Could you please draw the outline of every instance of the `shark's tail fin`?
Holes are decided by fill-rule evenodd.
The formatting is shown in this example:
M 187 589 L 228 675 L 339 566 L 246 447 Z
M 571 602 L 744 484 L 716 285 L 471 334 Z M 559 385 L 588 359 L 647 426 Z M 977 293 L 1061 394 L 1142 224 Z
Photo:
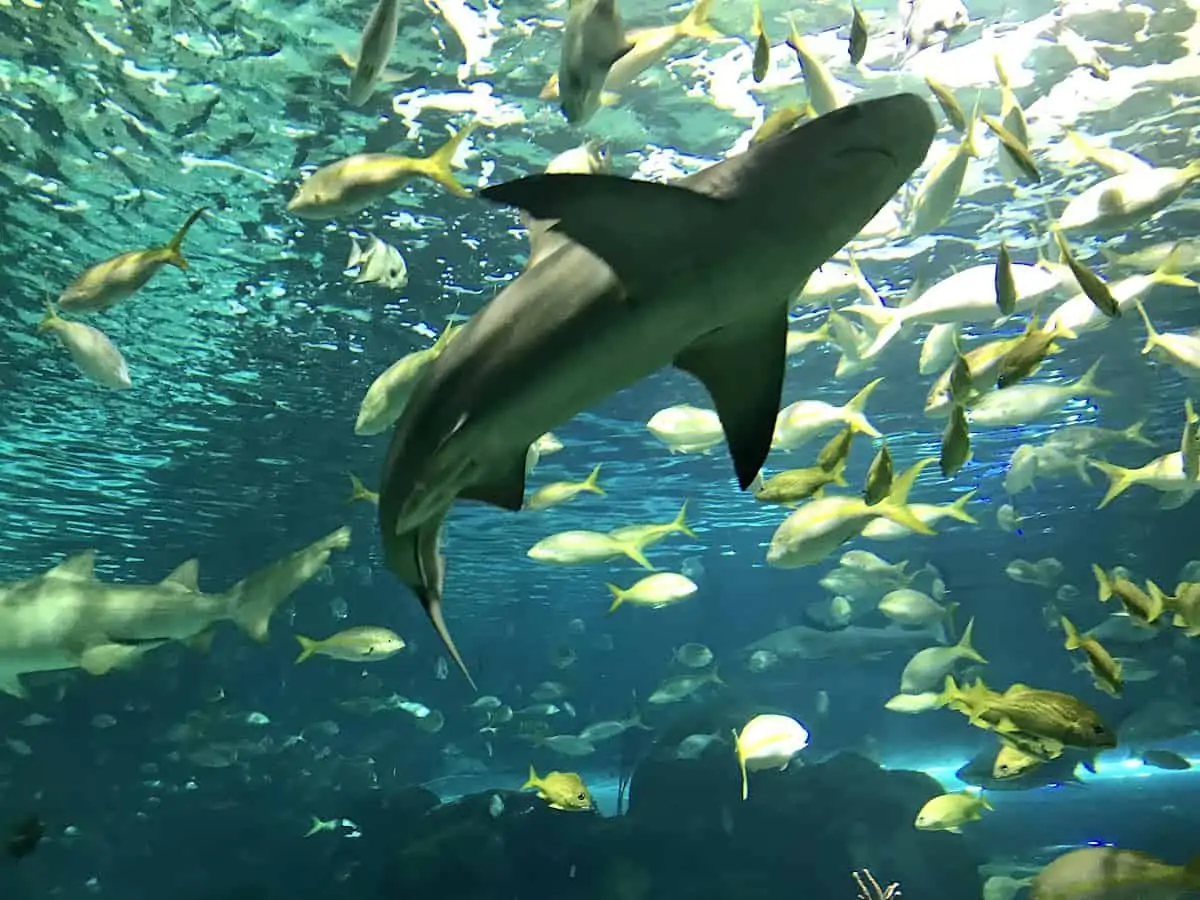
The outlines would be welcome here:
M 230 608 L 230 618 L 252 639 L 261 642 L 267 639 L 271 616 L 281 603 L 319 572 L 333 551 L 348 548 L 351 534 L 350 528 L 344 526 L 306 547 L 282 558 L 261 569 L 235 584 L 226 594 Z

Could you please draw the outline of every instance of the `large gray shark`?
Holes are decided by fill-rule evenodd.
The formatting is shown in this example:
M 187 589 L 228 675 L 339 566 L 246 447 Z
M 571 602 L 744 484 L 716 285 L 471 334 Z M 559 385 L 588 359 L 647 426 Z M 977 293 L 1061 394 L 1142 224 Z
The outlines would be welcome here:
M 349 546 L 350 528 L 343 527 L 319 540 L 268 565 L 219 594 L 203 594 L 198 587 L 198 561 L 187 560 L 156 585 L 102 583 L 94 577 L 94 550 L 76 554 L 39 576 L 0 586 L 0 690 L 20 698 L 26 695 L 19 678 L 21 673 L 80 668 L 97 675 L 135 662 L 143 653 L 170 641 L 205 641 L 216 622 L 231 620 L 256 641 L 266 640 L 271 613 L 292 593 L 318 573 L 332 551 Z
M 671 185 L 600 175 L 537 175 L 487 188 L 480 194 L 486 199 L 518 207 L 538 220 L 559 220 L 532 247 L 533 262 L 470 321 L 426 372 L 394 430 L 382 479 L 379 513 L 386 564 L 417 596 L 449 652 L 474 686 L 442 616 L 444 564 L 439 545 L 442 522 L 459 496 L 518 511 L 523 504 L 526 449 L 540 434 L 672 363 L 704 382 L 722 422 L 740 486 L 750 485 L 769 451 L 784 378 L 788 306 L 812 273 L 857 233 L 900 188 L 926 156 L 936 127 L 927 103 L 916 95 L 903 94 L 848 105 Z

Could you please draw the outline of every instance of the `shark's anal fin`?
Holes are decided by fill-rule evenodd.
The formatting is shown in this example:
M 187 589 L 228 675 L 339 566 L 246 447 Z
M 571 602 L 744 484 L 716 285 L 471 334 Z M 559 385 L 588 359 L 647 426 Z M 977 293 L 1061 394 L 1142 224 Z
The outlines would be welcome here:
M 711 333 L 684 350 L 674 362 L 677 367 L 697 377 L 708 390 L 722 424 L 740 487 L 744 490 L 755 480 L 769 452 L 779 408 L 785 369 L 787 330 L 786 303 L 781 301 L 779 309 L 768 317 Z
M 538 219 L 559 219 L 552 229 L 561 232 L 603 259 L 632 294 L 638 294 L 661 276 L 664 265 L 679 254 L 697 234 L 718 234 L 721 221 L 731 202 L 682 187 L 601 174 L 539 174 L 488 187 L 479 194 L 486 200 L 518 207 Z
M 520 510 L 524 502 L 527 448 L 523 448 L 501 466 L 497 467 L 483 475 L 480 481 L 470 485 L 461 491 L 459 496 L 463 499 L 480 501 L 512 511 Z

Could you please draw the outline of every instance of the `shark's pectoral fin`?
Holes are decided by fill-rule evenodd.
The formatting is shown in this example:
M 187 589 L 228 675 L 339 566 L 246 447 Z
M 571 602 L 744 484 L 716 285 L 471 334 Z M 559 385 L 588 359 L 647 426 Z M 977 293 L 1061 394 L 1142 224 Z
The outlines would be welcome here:
M 769 452 L 779 408 L 785 369 L 787 330 L 786 304 L 781 303 L 779 309 L 768 317 L 711 333 L 690 346 L 677 357 L 675 365 L 700 379 L 708 391 L 721 421 L 740 486 L 744 490 L 755 480 Z
M 481 479 L 462 490 L 459 495 L 463 499 L 480 501 L 512 511 L 520 510 L 524 502 L 527 448 L 523 448 L 501 466 L 482 475 Z
M 521 208 L 537 219 L 559 219 L 552 229 L 566 235 L 604 260 L 631 293 L 636 294 L 649 280 L 659 278 L 665 265 L 671 265 L 673 243 L 681 248 L 696 234 L 716 234 L 731 202 L 682 187 L 607 175 L 543 174 L 530 176 L 485 188 L 480 194 L 484 199 Z
M 422 607 L 449 654 L 463 673 L 473 689 L 477 688 L 447 628 L 443 614 L 443 594 L 445 562 L 440 550 L 441 531 L 445 517 L 449 508 L 429 519 L 416 528 L 398 534 L 384 535 L 386 561 L 389 569 L 415 593 Z
M 115 669 L 127 667 L 138 661 L 146 653 L 166 643 L 166 640 L 149 640 L 130 643 L 122 643 L 107 641 L 89 646 L 80 653 L 79 666 L 92 675 L 97 676 L 104 675 Z

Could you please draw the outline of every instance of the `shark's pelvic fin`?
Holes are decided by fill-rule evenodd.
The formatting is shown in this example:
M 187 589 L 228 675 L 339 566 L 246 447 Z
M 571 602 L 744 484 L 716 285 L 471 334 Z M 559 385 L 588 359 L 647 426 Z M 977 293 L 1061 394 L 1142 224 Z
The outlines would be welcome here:
M 512 511 L 521 510 L 524 501 L 527 448 L 522 448 L 514 457 L 506 462 L 502 468 L 498 468 L 489 473 L 479 482 L 472 484 L 461 492 L 460 496 L 464 499 L 480 501 Z
M 24 700 L 29 698 L 29 694 L 20 680 L 18 673 L 5 673 L 0 679 L 0 690 L 13 697 Z
M 696 376 L 707 388 L 721 422 L 740 486 L 744 491 L 757 476 L 769 453 L 780 403 L 785 368 L 787 331 L 786 298 L 781 298 L 778 310 L 766 318 L 718 330 L 695 342 L 676 358 L 675 366 Z
M 193 592 L 199 592 L 198 581 L 198 575 L 199 563 L 198 559 L 191 559 L 181 564 L 163 579 L 161 583 L 165 585 L 170 584 L 179 586 Z
M 484 199 L 521 208 L 537 219 L 559 219 L 552 229 L 568 236 L 604 260 L 633 295 L 660 280 L 665 266 L 686 266 L 687 253 L 672 254 L 671 243 L 678 242 L 681 250 L 697 234 L 720 234 L 721 221 L 731 202 L 682 187 L 601 174 L 538 174 L 488 187 L 480 193 Z
M 73 555 L 46 572 L 46 577 L 80 581 L 89 581 L 94 580 L 94 567 L 96 554 L 96 550 L 88 550 Z

